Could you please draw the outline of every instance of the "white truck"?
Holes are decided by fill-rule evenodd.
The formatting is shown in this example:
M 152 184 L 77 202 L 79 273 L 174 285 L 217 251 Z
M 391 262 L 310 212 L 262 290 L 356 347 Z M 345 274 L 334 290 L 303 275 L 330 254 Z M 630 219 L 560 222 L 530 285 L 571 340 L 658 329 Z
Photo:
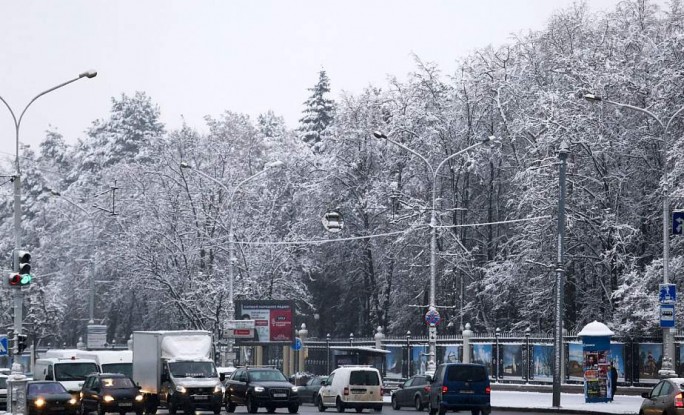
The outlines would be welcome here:
M 171 415 L 175 414 L 179 409 L 187 413 L 193 413 L 197 410 L 211 410 L 216 414 L 220 414 L 223 397 L 223 387 L 212 358 L 212 334 L 208 331 L 135 331 L 133 335 L 133 380 L 140 388 L 145 397 L 146 413 L 155 414 L 158 407 L 166 407 Z
M 50 349 L 42 354 L 42 358 L 52 358 L 69 359 L 74 358 L 94 360 L 98 365 L 100 373 L 120 373 L 132 377 L 132 350 L 93 350 L 71 349 Z
M 78 398 L 82 386 L 87 375 L 100 372 L 97 364 L 94 360 L 86 359 L 81 359 L 74 357 L 64 358 L 52 357 L 50 358 L 43 358 L 35 360 L 33 375 L 34 380 L 54 380 L 60 382 L 67 390 L 71 394 Z

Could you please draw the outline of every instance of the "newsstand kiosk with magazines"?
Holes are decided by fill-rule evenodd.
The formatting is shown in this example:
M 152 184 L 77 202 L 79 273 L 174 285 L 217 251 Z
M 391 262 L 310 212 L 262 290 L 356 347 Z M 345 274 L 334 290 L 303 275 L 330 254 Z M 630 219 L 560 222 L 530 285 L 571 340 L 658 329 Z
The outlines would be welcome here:
M 597 321 L 593 321 L 585 326 L 577 335 L 582 339 L 583 347 L 583 355 L 584 391 L 586 403 L 604 402 L 608 402 L 612 400 L 610 378 L 611 359 L 610 352 L 610 340 L 614 333 L 604 324 Z

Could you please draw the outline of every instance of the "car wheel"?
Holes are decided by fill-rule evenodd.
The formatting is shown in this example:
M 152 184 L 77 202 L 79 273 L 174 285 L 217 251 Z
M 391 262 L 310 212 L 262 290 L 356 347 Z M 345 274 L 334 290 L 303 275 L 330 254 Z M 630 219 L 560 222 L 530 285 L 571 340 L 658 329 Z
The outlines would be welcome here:
M 317 407 L 319 412 L 324 412 L 326 409 L 325 405 L 324 405 L 321 397 L 319 395 L 316 402 L 317 403 Z
M 246 402 L 247 410 L 249 413 L 257 413 L 258 411 L 258 406 L 251 395 L 248 395 L 247 398 Z
M 337 397 L 336 402 L 336 408 L 337 412 L 341 413 L 345 411 L 345 407 L 343 402 L 342 401 L 339 397 Z
M 374 409 L 375 412 L 382 412 L 383 407 L 380 405 L 381 406 L 376 406 Z
M 171 398 L 166 398 L 168 399 L 167 406 L 169 408 L 167 408 L 170 415 L 175 415 L 177 412 L 177 406 L 173 403 L 173 399 Z
M 474 415 L 480 415 L 480 413 L 481 413 L 479 409 L 473 409 L 472 411 L 471 409 L 471 414 Z
M 225 403 L 226 412 L 230 413 L 234 413 L 236 409 L 236 405 L 232 402 L 230 400 Z
M 106 412 L 104 408 L 100 402 L 98 402 L 97 409 L 97 414 L 100 415 L 105 415 Z
M 391 401 L 391 405 L 394 410 L 398 410 L 401 408 L 396 397 L 397 396 L 392 396 Z
M 317 391 L 316 393 L 315 391 L 312 396 L 312 398 L 311 402 L 314 403 L 316 402 L 318 395 Z
M 294 414 L 298 412 L 299 408 L 299 405 L 292 405 L 288 406 L 288 411 L 290 414 Z
M 221 406 L 220 404 L 218 405 L 213 408 L 213 412 L 215 415 L 219 415 L 221 412 Z
M 420 396 L 416 396 L 415 399 L 415 404 L 414 406 L 417 411 L 423 411 L 423 405 L 422 400 Z

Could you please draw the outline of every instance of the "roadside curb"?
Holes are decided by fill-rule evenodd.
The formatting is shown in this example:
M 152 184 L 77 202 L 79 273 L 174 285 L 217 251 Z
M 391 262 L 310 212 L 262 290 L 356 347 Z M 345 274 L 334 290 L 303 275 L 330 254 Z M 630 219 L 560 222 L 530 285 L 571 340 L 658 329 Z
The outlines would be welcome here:
M 613 414 L 613 412 L 591 411 L 586 410 L 582 409 L 548 408 L 531 408 L 509 407 L 496 406 L 491 408 L 494 410 L 501 411 L 527 413 L 531 411 L 542 413 L 574 414 L 591 415 L 600 415 Z

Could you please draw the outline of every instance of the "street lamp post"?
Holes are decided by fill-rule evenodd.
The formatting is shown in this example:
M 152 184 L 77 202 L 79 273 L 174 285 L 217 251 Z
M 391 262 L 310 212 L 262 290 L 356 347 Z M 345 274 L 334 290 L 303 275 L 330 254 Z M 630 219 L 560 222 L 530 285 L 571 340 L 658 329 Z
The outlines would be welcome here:
M 437 239 L 437 220 L 436 216 L 437 194 L 437 175 L 442 167 L 450 160 L 482 144 L 487 143 L 494 138 L 491 136 L 483 140 L 469 146 L 445 158 L 438 164 L 437 168 L 433 168 L 431 163 L 422 155 L 406 146 L 389 138 L 387 135 L 380 131 L 374 131 L 373 134 L 376 138 L 381 138 L 415 155 L 425 163 L 431 173 L 432 187 L 432 205 L 430 221 L 430 283 L 428 313 L 436 311 L 437 306 L 435 301 L 436 281 L 436 261 Z M 430 330 L 432 333 L 428 336 L 429 348 L 427 371 L 434 372 L 436 368 L 436 324 L 430 324 Z
M 661 131 L 661 140 L 663 143 L 663 160 L 662 164 L 664 169 L 663 202 L 662 230 L 663 236 L 663 284 L 669 284 L 669 212 L 670 208 L 668 191 L 669 185 L 668 181 L 669 171 L 667 161 L 667 133 L 674 119 L 684 110 L 684 106 L 678 109 L 665 123 L 656 115 L 652 112 L 646 109 L 622 103 L 609 100 L 594 94 L 584 94 L 584 98 L 592 102 L 604 102 L 619 107 L 642 113 L 650 117 L 656 121 L 660 127 Z M 675 374 L 673 364 L 675 356 L 674 337 L 669 328 L 663 327 L 663 362 L 661 368 L 661 375 L 666 376 Z
M 180 163 L 180 168 L 191 169 L 201 176 L 219 185 L 230 195 L 228 200 L 227 207 L 229 210 L 232 206 L 233 200 L 239 188 L 246 183 L 266 173 L 269 169 L 282 166 L 284 164 L 280 161 L 275 161 L 266 164 L 262 170 L 238 183 L 231 191 L 227 186 L 217 179 L 204 173 L 196 168 L 185 162 Z M 235 320 L 234 290 L 234 267 L 236 260 L 234 252 L 233 221 L 233 215 L 231 214 L 228 221 L 228 233 L 229 263 L 229 320 Z
M 526 341 L 526 383 L 529 383 L 531 370 L 531 360 L 530 339 L 531 329 L 527 326 L 524 333 Z
M 407 371 L 407 378 L 411 377 L 410 362 L 411 362 L 410 345 L 411 332 L 409 329 L 406 334 L 407 354 L 406 363 Z
M 22 240 L 21 223 L 21 172 L 19 158 L 19 139 L 21 122 L 25 113 L 32 103 L 42 96 L 62 87 L 74 82 L 82 78 L 94 78 L 98 73 L 92 69 L 81 73 L 76 77 L 46 90 L 33 97 L 25 107 L 17 118 L 13 110 L 4 98 L 0 96 L 0 99 L 10 112 L 15 126 L 15 166 L 16 172 L 13 178 L 14 186 L 14 225 L 15 249 L 13 254 L 14 262 L 13 271 L 19 271 L 18 266 L 17 253 L 21 248 Z M 13 353 L 16 357 L 18 353 L 18 335 L 21 334 L 23 318 L 23 294 L 20 286 L 14 290 L 13 296 L 14 300 L 14 348 Z M 18 360 L 15 363 L 21 364 Z
M 353 346 L 354 337 L 354 333 L 352 331 L 349 336 L 349 340 L 350 346 Z
M 331 337 L 330 333 L 326 333 L 326 350 L 327 352 L 326 357 L 327 355 L 326 364 L 327 369 L 326 373 L 330 375 L 330 345 Z
M 496 350 L 495 355 L 495 366 L 496 364 L 495 373 L 495 380 L 498 384 L 499 376 L 499 368 L 500 364 L 499 361 L 500 355 L 499 350 L 499 346 L 500 328 L 497 327 L 495 330 L 495 346 Z
M 569 154 L 569 145 L 564 139 L 561 143 L 558 156 L 561 161 L 559 175 L 559 201 L 557 231 L 557 256 L 555 290 L 555 318 L 554 341 L 554 368 L 552 388 L 552 405 L 555 407 L 560 407 L 561 402 L 561 392 L 563 356 L 563 332 L 564 298 L 565 272 L 564 264 L 565 212 L 566 174 L 567 158 Z

